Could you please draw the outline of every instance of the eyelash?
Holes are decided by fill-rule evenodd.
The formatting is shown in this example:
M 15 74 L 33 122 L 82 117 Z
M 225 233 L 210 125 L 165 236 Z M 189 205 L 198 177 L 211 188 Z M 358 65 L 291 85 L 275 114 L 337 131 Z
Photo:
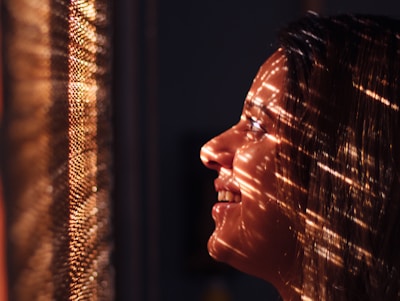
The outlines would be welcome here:
M 260 121 L 252 117 L 248 117 L 249 125 L 249 130 L 253 132 L 259 132 L 268 133 L 268 131 L 262 126 Z

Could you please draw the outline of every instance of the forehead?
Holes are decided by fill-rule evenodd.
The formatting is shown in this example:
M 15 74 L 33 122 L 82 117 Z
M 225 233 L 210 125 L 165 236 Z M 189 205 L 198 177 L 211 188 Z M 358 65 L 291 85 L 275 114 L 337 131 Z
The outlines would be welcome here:
M 248 109 L 256 107 L 264 110 L 278 104 L 282 97 L 280 97 L 284 87 L 284 82 L 287 73 L 286 60 L 282 50 L 279 49 L 268 58 L 260 68 L 247 95 L 245 103 L 245 109 Z

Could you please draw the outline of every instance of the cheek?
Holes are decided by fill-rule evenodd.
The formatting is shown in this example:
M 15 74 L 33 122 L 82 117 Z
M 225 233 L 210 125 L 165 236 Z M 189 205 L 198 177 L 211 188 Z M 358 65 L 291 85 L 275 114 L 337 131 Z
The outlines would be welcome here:
M 275 222 L 280 213 L 276 200 L 276 187 L 275 164 L 275 145 L 268 140 L 254 144 L 243 151 L 243 155 L 238 155 L 237 164 L 241 166 L 242 173 L 238 180 L 242 195 L 242 212 L 241 216 L 243 224 L 252 235 L 254 241 L 263 241 L 265 238 L 265 231 L 269 233 L 275 226 Z
M 242 270 L 246 270 L 245 266 L 240 265 L 245 263 L 247 267 L 260 266 L 261 259 L 265 262 L 265 254 L 277 255 L 273 252 L 281 252 L 281 235 L 285 236 L 283 229 L 287 231 L 288 227 L 282 228 L 283 222 L 279 209 L 273 197 L 276 193 L 275 182 L 275 144 L 268 139 L 248 144 L 236 153 L 233 163 L 233 176 L 239 184 L 242 195 L 241 205 L 224 206 L 224 210 L 217 211 L 218 206 L 213 208 L 213 216 L 216 223 L 216 228 L 208 243 L 208 250 L 213 258 L 230 264 Z M 270 260 L 267 265 L 271 265 Z
M 275 154 L 276 144 L 266 138 L 264 140 L 250 144 L 238 151 L 233 163 L 235 176 L 240 186 L 242 195 L 245 197 L 256 200 L 262 198 L 267 194 L 275 195 L 276 184 L 275 171 Z

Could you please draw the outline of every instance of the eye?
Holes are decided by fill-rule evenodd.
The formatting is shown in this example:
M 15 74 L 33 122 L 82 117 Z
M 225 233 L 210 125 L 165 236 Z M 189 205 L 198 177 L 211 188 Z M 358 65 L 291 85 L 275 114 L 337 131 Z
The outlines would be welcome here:
M 256 119 L 257 118 L 252 117 L 248 117 L 249 125 L 249 131 L 256 132 L 256 133 L 260 133 L 264 134 L 269 132 L 263 127 L 263 126 L 261 121 Z

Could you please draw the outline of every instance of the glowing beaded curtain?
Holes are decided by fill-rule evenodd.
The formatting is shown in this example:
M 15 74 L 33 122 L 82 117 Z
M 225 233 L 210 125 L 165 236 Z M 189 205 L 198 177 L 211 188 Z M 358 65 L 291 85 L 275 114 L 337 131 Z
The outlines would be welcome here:
M 110 264 L 111 241 L 110 218 L 110 166 L 111 162 L 110 95 L 110 73 L 109 2 L 101 0 L 5 0 L 3 4 L 5 99 L 3 133 L 3 171 L 8 221 L 7 221 L 10 300 L 112 300 L 112 268 Z

